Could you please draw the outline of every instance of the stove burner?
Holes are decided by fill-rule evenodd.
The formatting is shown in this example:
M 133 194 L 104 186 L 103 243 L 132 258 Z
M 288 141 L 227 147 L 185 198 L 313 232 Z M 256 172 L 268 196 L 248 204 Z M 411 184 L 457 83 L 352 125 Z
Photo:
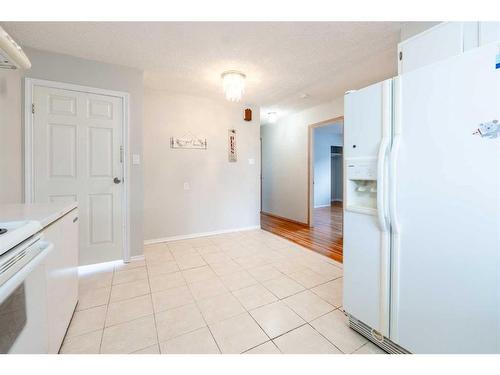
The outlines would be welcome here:
M 4 228 L 0 228 L 0 235 L 5 234 L 8 230 Z

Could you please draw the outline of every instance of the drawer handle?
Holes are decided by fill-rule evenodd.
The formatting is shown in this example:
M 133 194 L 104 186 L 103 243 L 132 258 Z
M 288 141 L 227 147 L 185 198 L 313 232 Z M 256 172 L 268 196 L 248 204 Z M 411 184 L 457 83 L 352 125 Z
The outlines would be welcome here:
M 73 219 L 73 223 L 74 223 L 78 221 L 78 216 Z

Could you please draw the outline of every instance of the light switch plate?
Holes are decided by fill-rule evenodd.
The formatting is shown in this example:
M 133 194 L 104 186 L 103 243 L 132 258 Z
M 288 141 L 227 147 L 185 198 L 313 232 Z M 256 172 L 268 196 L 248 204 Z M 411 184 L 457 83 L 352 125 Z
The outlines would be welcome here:
M 140 165 L 140 155 L 138 154 L 132 154 L 132 164 L 135 165 Z
M 254 165 L 255 163 L 255 159 L 251 158 L 248 159 L 248 164 L 250 165 Z
M 190 190 L 190 184 L 188 182 L 184 182 L 183 186 L 184 190 Z

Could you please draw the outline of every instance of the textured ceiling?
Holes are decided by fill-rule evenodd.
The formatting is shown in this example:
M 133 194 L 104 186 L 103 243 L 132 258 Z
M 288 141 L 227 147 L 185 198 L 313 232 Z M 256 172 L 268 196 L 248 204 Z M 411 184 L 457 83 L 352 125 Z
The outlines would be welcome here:
M 396 74 L 396 49 L 400 36 L 401 22 L 243 22 L 236 23 L 144 22 L 5 22 L 1 25 L 22 45 L 99 61 L 135 67 L 144 70 L 145 86 L 149 88 L 222 99 L 220 79 L 220 73 L 229 69 L 242 70 L 247 76 L 247 86 L 243 102 L 263 106 L 263 113 L 274 109 L 280 114 L 316 105 L 342 95 L 347 89 L 356 89 Z M 308 98 L 300 98 L 300 94 L 307 94 Z

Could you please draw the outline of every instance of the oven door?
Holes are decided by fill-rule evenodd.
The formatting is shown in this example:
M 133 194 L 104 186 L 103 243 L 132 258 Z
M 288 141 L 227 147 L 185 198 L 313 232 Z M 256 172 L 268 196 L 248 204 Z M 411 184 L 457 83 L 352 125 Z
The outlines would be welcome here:
M 38 254 L 0 286 L 0 353 L 36 354 L 48 352 L 48 333 L 46 287 L 45 267 L 44 263 L 46 256 L 52 249 L 53 245 L 43 241 L 38 241 L 27 250 Z

